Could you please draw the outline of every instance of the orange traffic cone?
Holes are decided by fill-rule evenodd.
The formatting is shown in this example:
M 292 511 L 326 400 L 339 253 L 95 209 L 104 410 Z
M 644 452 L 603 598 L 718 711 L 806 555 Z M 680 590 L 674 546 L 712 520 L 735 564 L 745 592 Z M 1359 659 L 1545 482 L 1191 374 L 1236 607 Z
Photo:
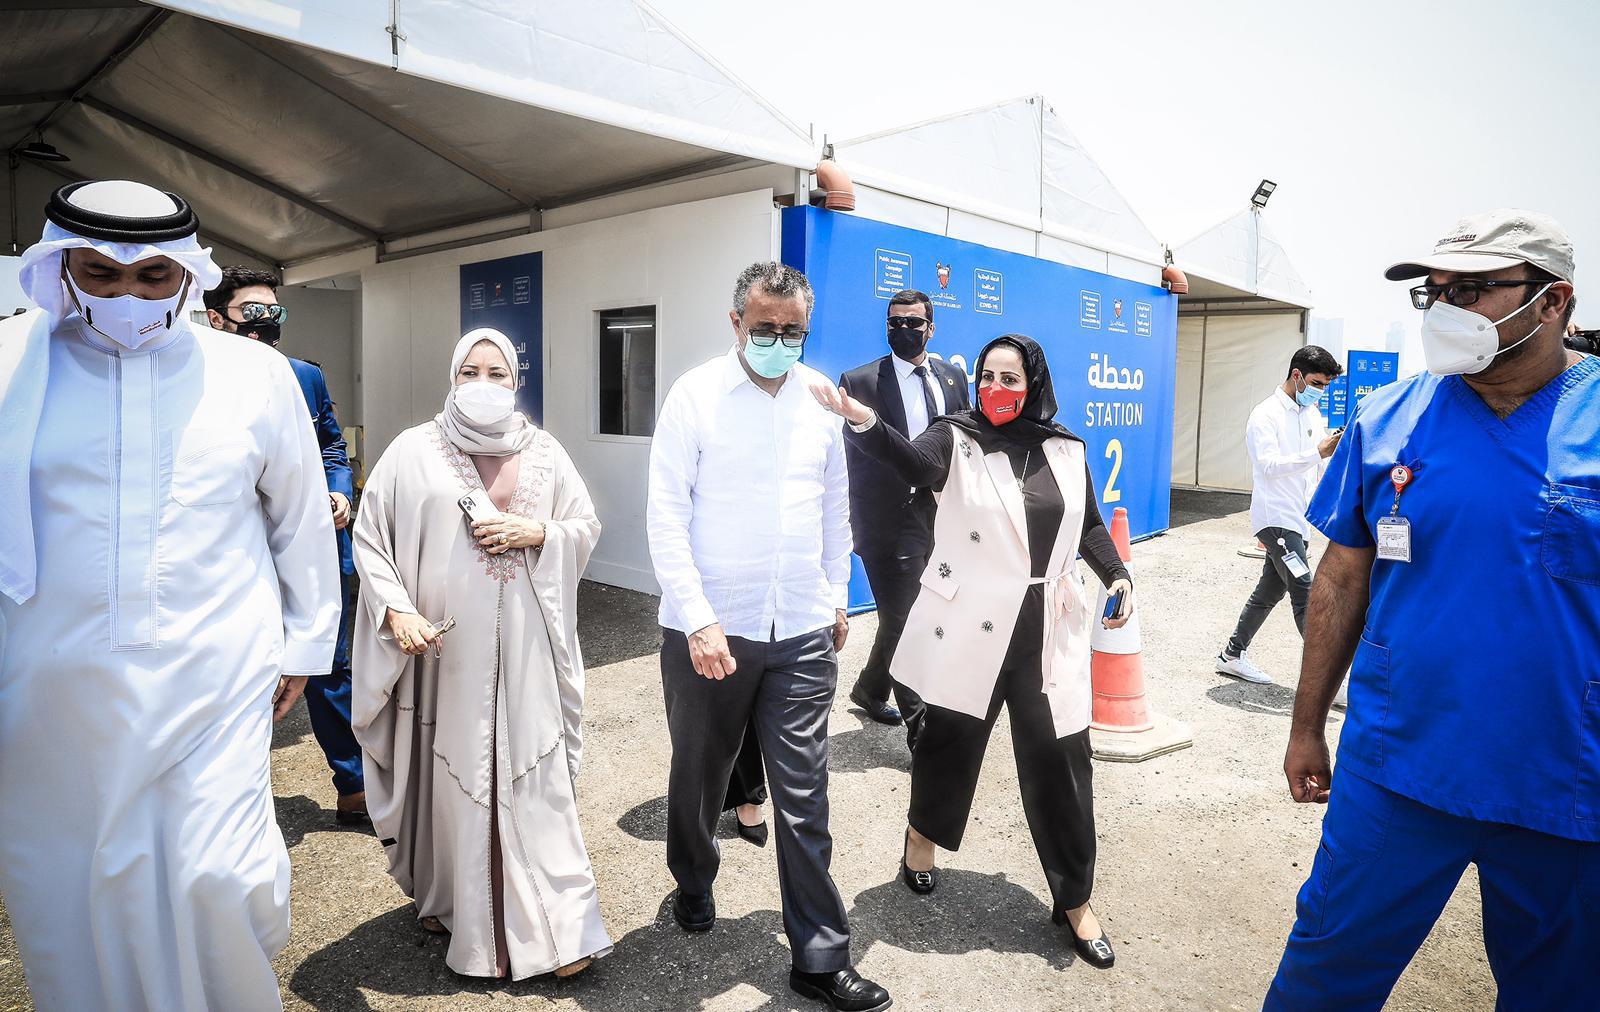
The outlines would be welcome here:
M 1188 727 L 1151 711 L 1146 698 L 1142 657 L 1142 638 L 1137 604 L 1129 622 L 1118 630 L 1107 630 L 1097 619 L 1091 637 L 1091 672 L 1093 691 L 1091 739 L 1093 757 L 1110 761 L 1137 762 L 1193 745 Z M 1132 574 L 1130 527 L 1126 509 L 1118 506 L 1112 515 L 1111 536 L 1125 565 Z M 1104 615 L 1108 595 L 1102 587 L 1095 615 Z

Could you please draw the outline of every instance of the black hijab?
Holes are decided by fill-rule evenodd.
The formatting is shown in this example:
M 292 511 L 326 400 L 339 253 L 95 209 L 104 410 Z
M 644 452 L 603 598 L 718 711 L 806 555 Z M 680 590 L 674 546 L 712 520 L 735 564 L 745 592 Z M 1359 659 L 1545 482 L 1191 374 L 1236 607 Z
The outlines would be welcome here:
M 986 357 L 998 346 L 1007 345 L 1018 351 L 1023 360 L 1028 392 L 1019 418 L 1001 426 L 994 426 L 978 407 L 943 416 L 949 423 L 972 434 L 986 454 L 997 450 L 1038 448 L 1047 439 L 1059 437 L 1078 439 L 1076 435 L 1054 420 L 1057 404 L 1044 351 L 1033 339 L 1021 334 L 1013 333 L 997 337 L 986 345 L 978 356 L 975 376 L 981 378 Z

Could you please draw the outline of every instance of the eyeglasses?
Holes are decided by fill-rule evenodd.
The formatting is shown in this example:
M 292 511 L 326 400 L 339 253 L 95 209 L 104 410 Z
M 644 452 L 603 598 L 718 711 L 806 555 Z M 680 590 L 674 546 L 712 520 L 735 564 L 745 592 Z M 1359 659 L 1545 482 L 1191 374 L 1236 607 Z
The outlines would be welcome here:
M 917 331 L 924 330 L 929 321 L 925 318 L 912 316 L 889 316 L 887 325 L 892 329 L 909 329 Z
M 1425 310 L 1441 297 L 1449 304 L 1459 307 L 1466 307 L 1477 303 L 1484 289 L 1496 287 L 1515 287 L 1545 285 L 1548 281 L 1527 279 L 1503 280 L 1466 279 L 1442 284 L 1424 284 L 1409 290 L 1415 309 Z
M 244 324 L 266 322 L 280 325 L 284 323 L 287 317 L 287 309 L 281 305 L 247 302 L 234 306 L 224 307 L 223 316 L 229 316 L 227 310 L 238 309 L 242 319 L 231 321 Z
M 762 329 L 760 330 L 750 330 L 748 334 L 750 341 L 758 347 L 772 347 L 780 338 L 785 347 L 793 349 L 802 347 L 809 331 L 805 330 L 775 331 Z

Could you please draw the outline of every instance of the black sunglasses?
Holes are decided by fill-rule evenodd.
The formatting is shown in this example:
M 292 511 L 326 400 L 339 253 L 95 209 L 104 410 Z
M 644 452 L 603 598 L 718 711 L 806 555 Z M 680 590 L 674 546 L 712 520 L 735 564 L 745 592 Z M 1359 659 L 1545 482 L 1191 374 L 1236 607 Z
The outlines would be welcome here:
M 1409 289 L 1413 304 L 1416 309 L 1425 310 L 1441 297 L 1449 304 L 1459 307 L 1466 307 L 1477 303 L 1484 288 L 1546 285 L 1552 283 L 1544 280 L 1520 279 L 1508 280 L 1465 279 L 1441 284 L 1428 283 Z
M 222 315 L 239 324 L 266 322 L 281 325 L 287 319 L 287 310 L 282 305 L 247 302 L 234 306 L 224 307 Z M 238 309 L 242 319 L 233 319 L 227 311 L 231 309 Z
M 780 338 L 785 347 L 793 349 L 802 347 L 809 331 L 805 330 L 786 331 L 782 332 L 763 329 L 759 330 L 750 330 L 748 334 L 750 341 L 759 347 L 772 347 Z
M 919 331 L 924 329 L 929 322 L 926 318 L 911 316 L 888 316 L 888 326 L 892 329 L 907 329 Z

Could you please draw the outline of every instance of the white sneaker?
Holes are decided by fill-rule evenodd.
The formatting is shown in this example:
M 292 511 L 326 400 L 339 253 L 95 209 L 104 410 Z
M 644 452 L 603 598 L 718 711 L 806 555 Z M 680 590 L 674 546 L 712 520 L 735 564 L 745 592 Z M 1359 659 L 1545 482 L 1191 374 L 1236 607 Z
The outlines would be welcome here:
M 1231 659 L 1223 652 L 1216 657 L 1216 672 L 1248 682 L 1258 684 L 1273 684 L 1272 678 L 1256 666 L 1244 655 Z
M 1348 673 L 1344 678 L 1336 695 L 1332 703 L 1333 708 L 1341 710 L 1347 710 L 1348 704 L 1348 696 L 1349 678 Z

